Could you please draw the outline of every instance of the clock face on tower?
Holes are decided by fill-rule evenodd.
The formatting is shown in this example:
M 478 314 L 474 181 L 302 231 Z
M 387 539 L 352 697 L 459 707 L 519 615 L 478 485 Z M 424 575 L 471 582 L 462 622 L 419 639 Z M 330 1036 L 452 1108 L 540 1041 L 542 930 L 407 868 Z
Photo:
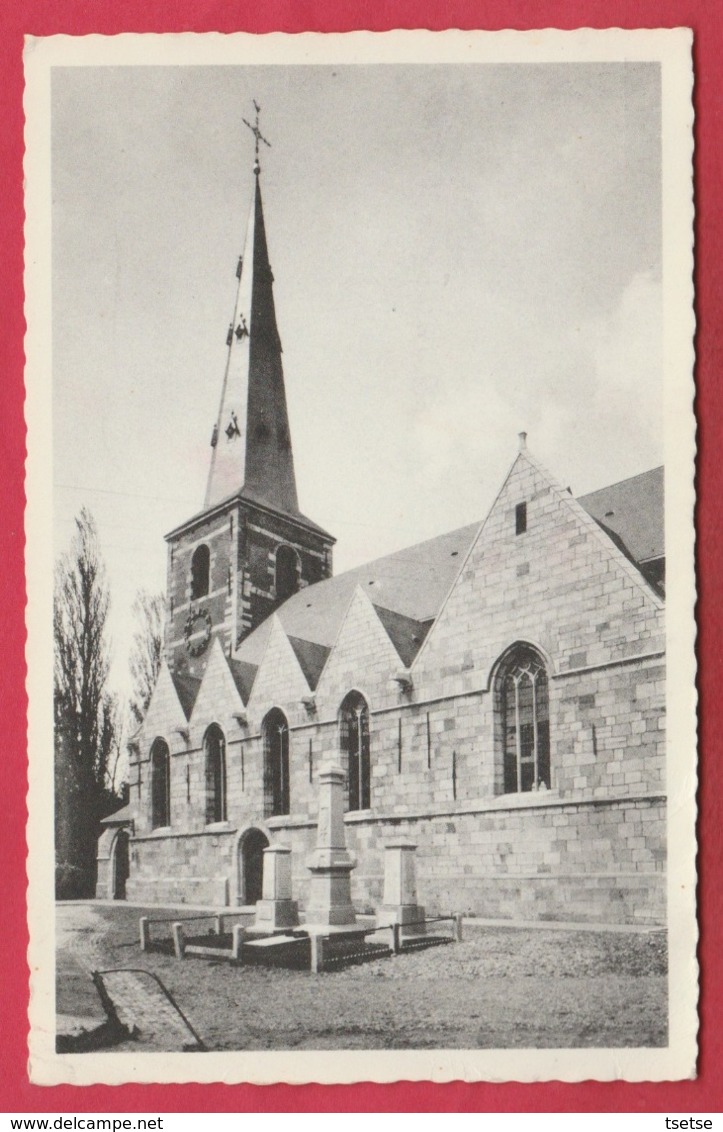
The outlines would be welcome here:
M 184 637 L 187 650 L 192 657 L 197 657 L 205 651 L 210 639 L 212 627 L 212 618 L 208 609 L 196 609 L 192 607 L 184 627 Z

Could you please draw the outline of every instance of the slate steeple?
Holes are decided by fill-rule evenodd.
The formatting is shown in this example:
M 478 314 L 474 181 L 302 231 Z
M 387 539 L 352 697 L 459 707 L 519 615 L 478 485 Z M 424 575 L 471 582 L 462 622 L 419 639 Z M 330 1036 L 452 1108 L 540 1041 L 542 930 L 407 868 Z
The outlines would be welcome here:
M 206 666 L 212 641 L 217 638 L 230 660 L 243 638 L 299 589 L 331 576 L 333 537 L 299 511 L 284 382 L 281 344 L 277 326 L 260 183 L 259 143 L 269 144 L 258 129 L 258 105 L 255 125 L 245 122 L 255 136 L 256 149 L 254 194 L 247 227 L 243 256 L 239 259 L 233 319 L 227 333 L 227 354 L 219 412 L 212 432 L 212 451 L 204 508 L 168 534 L 168 599 L 165 638 L 166 658 L 175 679 L 199 679 Z
M 273 277 L 269 260 L 260 184 L 260 168 L 257 155 L 254 170 L 255 181 L 254 198 L 249 217 L 244 252 L 237 271 L 239 279 L 233 320 L 228 331 L 228 353 L 218 417 L 212 439 L 213 448 L 204 507 L 208 508 L 237 493 L 291 515 L 299 513 L 282 362 L 282 348 L 277 327 L 273 293 Z

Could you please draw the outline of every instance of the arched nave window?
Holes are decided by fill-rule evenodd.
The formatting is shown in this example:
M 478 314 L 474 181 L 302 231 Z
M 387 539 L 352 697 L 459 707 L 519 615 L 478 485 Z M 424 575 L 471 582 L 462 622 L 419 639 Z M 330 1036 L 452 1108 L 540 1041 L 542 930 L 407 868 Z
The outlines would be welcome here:
M 347 775 L 347 811 L 370 809 L 370 781 L 371 775 L 370 756 L 369 710 L 366 700 L 359 692 L 353 691 L 346 696 L 342 703 L 339 716 L 340 746 L 343 768 Z
M 157 738 L 152 745 L 150 757 L 152 829 L 170 826 L 170 754 L 168 744 L 161 738 Z
M 210 583 L 210 553 L 208 545 L 202 544 L 197 547 L 193 554 L 191 562 L 191 600 L 197 600 L 208 595 Z
M 544 660 L 538 652 L 529 645 L 520 644 L 513 647 L 501 661 L 496 682 L 496 701 L 498 734 L 502 751 L 502 788 L 504 793 L 526 792 L 541 789 L 549 789 L 551 785 L 548 678 Z
M 212 724 L 207 730 L 204 741 L 205 761 L 206 796 L 206 824 L 227 821 L 226 774 L 225 739 L 223 733 L 217 724 Z
M 266 716 L 262 725 L 264 760 L 264 813 L 266 817 L 290 814 L 289 763 L 289 729 L 286 717 L 278 708 L 273 708 Z

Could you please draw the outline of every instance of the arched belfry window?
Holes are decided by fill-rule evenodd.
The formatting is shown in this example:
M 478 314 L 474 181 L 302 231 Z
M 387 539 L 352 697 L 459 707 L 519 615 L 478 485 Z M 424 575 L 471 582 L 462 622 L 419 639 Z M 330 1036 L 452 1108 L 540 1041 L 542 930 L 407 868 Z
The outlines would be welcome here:
M 513 647 L 501 663 L 497 676 L 496 699 L 498 719 L 498 732 L 502 749 L 502 788 L 505 793 L 525 792 L 551 788 L 548 678 L 544 660 L 532 646 L 521 644 Z
M 203 544 L 197 547 L 193 554 L 191 561 L 191 600 L 196 600 L 208 595 L 209 591 L 210 561 L 210 552 L 207 545 Z
M 290 546 L 283 544 L 277 548 L 275 559 L 275 593 L 278 600 L 283 601 L 292 596 L 299 589 L 299 571 L 298 567 L 299 561 L 296 551 Z
M 227 821 L 225 738 L 219 726 L 212 724 L 207 730 L 204 741 L 205 761 L 206 796 L 206 824 Z
M 274 708 L 266 716 L 262 725 L 264 756 L 264 813 L 266 817 L 290 814 L 289 763 L 289 729 L 287 719 L 279 709 Z
M 342 763 L 347 775 L 347 811 L 370 809 L 370 780 L 371 776 L 370 757 L 369 710 L 366 700 L 360 693 L 353 691 L 346 696 L 342 703 L 339 716 L 339 735 Z
M 168 744 L 161 738 L 157 738 L 151 747 L 150 760 L 151 794 L 151 823 L 153 829 L 169 826 L 171 818 L 170 811 L 170 754 Z

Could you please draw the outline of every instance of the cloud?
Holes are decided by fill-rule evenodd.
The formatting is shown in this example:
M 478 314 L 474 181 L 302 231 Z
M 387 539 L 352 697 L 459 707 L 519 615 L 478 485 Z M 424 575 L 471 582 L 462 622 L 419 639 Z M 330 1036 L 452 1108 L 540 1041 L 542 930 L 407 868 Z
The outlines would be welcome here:
M 662 353 L 662 286 L 650 273 L 638 273 L 631 279 L 611 316 L 590 326 L 589 336 L 595 375 L 595 395 L 591 407 L 595 418 L 619 456 L 622 467 L 627 463 L 632 452 L 643 467 L 659 462 L 662 457 L 663 358 Z

